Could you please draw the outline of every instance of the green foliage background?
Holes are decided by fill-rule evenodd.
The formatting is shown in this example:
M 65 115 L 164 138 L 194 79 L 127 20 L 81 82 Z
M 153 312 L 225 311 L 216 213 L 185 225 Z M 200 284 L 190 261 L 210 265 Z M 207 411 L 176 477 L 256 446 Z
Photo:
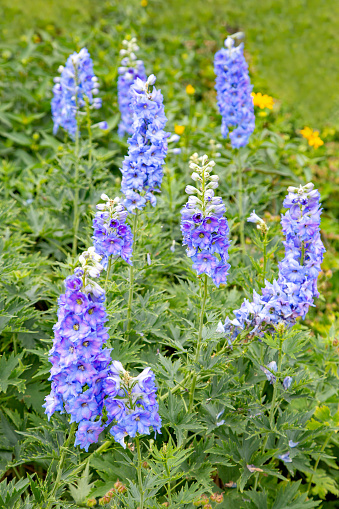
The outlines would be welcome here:
M 149 0 L 148 8 L 152 9 L 149 19 L 145 22 L 150 24 L 156 32 L 165 33 L 170 37 L 188 37 L 192 39 L 214 39 L 215 31 L 219 31 L 220 45 L 223 40 L 225 31 L 222 27 L 232 32 L 240 30 L 246 33 L 246 48 L 251 57 L 251 65 L 260 78 L 260 85 L 268 90 L 279 99 L 303 121 L 321 128 L 328 123 L 339 125 L 339 95 L 338 91 L 339 73 L 339 3 L 335 0 L 170 0 Z M 54 24 L 62 31 L 70 31 L 76 35 L 78 24 L 90 24 L 93 19 L 98 19 L 106 5 L 122 5 L 122 2 L 113 1 L 74 0 L 70 3 L 66 0 L 16 0 L 13 5 L 12 0 L 1 0 L 3 38 L 21 35 L 23 29 L 43 27 L 50 23 Z M 134 9 L 138 2 L 123 2 L 127 12 Z

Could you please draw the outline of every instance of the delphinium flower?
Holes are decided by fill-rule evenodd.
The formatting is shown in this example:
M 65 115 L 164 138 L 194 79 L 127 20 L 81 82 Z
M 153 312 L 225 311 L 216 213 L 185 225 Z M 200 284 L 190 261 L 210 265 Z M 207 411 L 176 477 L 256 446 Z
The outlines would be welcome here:
M 109 375 L 104 382 L 104 387 L 108 397 L 105 402 L 107 417 L 107 424 L 113 423 L 110 432 L 116 441 L 120 443 L 125 449 L 124 439 L 126 436 L 135 437 L 139 434 L 150 434 L 152 426 L 153 431 L 160 433 L 161 427 L 161 419 L 158 412 L 158 405 L 156 397 L 157 388 L 155 385 L 155 376 L 150 368 L 144 369 L 138 376 L 132 377 L 123 367 L 121 363 L 117 361 L 113 361 Z
M 129 148 L 128 154 L 123 163 L 121 188 L 126 198 L 124 204 L 128 211 L 132 212 L 136 209 L 142 209 L 149 200 L 152 206 L 156 206 L 156 198 L 153 192 L 160 192 L 163 175 L 163 166 L 167 151 L 167 139 L 169 134 L 162 129 L 166 126 L 167 119 L 164 113 L 163 97 L 160 91 L 153 87 L 156 79 L 152 74 L 145 82 L 138 78 L 131 87 L 132 94 L 133 124 L 133 136 L 128 140 Z
M 228 37 L 225 41 L 225 48 L 223 48 L 216 53 L 214 62 L 216 78 L 216 83 L 215 87 L 217 92 L 218 106 L 222 119 L 221 134 L 225 138 L 229 135 L 233 149 L 246 146 L 255 126 L 255 122 L 253 101 L 251 96 L 252 88 L 248 72 L 248 66 L 243 54 L 243 43 L 235 47 L 235 42 L 233 37 Z M 229 128 L 233 128 L 232 132 Z
M 198 183 L 199 187 L 191 186 L 186 186 L 186 192 L 189 196 L 188 201 L 181 211 L 181 229 L 183 236 L 183 245 L 187 245 L 187 255 L 192 258 L 194 271 L 195 269 L 198 275 L 206 274 L 212 278 L 215 285 L 226 284 L 228 271 L 230 266 L 227 261 L 229 257 L 228 250 L 230 244 L 229 239 L 229 229 L 227 220 L 224 216 L 226 209 L 221 197 L 214 196 L 214 191 L 218 186 L 218 176 L 209 174 L 215 165 L 214 161 L 208 161 L 207 155 L 200 157 L 195 153 L 190 159 L 190 168 L 194 170 L 191 176 L 194 181 Z
M 317 288 L 317 279 L 321 269 L 321 264 L 325 250 L 320 235 L 320 220 L 321 210 L 319 192 L 314 189 L 314 185 L 311 183 L 298 188 L 288 187 L 288 193 L 283 204 L 288 210 L 282 217 L 281 223 L 284 235 L 285 257 L 279 264 L 279 278 L 271 283 L 266 281 L 261 295 L 254 291 L 252 301 L 245 299 L 240 308 L 234 311 L 235 319 L 231 320 L 227 316 L 225 324 L 219 323 L 218 330 L 233 339 L 243 330 L 248 330 L 250 335 L 262 336 L 267 327 L 272 330 L 277 324 L 282 323 L 288 326 L 292 326 L 298 317 L 305 318 L 310 306 L 314 306 L 314 299 L 319 296 Z M 256 214 L 252 213 L 250 217 L 254 223 Z M 260 228 L 260 221 L 258 217 L 257 223 Z
M 118 131 L 119 136 L 124 136 L 125 132 L 129 135 L 133 135 L 133 111 L 131 107 L 132 95 L 131 90 L 131 86 L 135 81 L 137 77 L 146 82 L 146 75 L 144 65 L 142 60 L 137 59 L 136 53 L 139 49 L 135 37 L 130 40 L 123 40 L 123 49 L 120 50 L 120 54 L 123 58 L 121 62 L 121 66 L 118 69 L 119 76 L 118 81 L 118 100 L 121 116 L 121 120 L 119 124 Z
M 128 263 L 132 264 L 131 258 L 133 249 L 133 235 L 130 226 L 125 222 L 128 214 L 126 209 L 120 202 L 120 198 L 117 197 L 112 200 L 106 194 L 102 194 L 101 199 L 106 203 L 97 204 L 97 212 L 93 220 L 93 224 L 94 234 L 92 238 L 95 251 L 102 257 L 101 264 L 105 268 L 107 268 L 109 258 L 112 257 L 116 258 L 120 256 Z
M 53 88 L 53 98 L 51 103 L 54 126 L 53 132 L 56 133 L 61 125 L 73 139 L 76 138 L 77 129 L 79 128 L 79 116 L 86 114 L 82 110 L 88 102 L 90 108 L 99 109 L 102 104 L 101 98 L 95 97 L 99 91 L 98 79 L 94 74 L 93 67 L 93 63 L 87 48 L 82 48 L 79 53 L 74 53 L 68 57 L 65 67 L 61 66 L 59 68 L 61 76 L 54 79 L 55 84 Z M 106 128 L 106 123 L 100 123 L 99 127 Z
M 52 365 L 50 378 L 51 382 L 51 393 L 46 397 L 45 410 L 49 420 L 54 411 L 67 412 L 71 417 L 71 422 L 78 423 L 75 445 L 79 445 L 87 451 L 90 444 L 96 442 L 103 428 L 101 419 L 101 415 L 105 394 L 102 385 L 108 374 L 108 367 L 111 360 L 110 349 L 103 347 L 108 338 L 108 329 L 104 325 L 107 320 L 106 310 L 104 305 L 105 293 L 95 280 L 100 274 L 104 267 L 100 264 L 101 259 L 92 246 L 79 257 L 81 267 L 76 268 L 73 275 L 67 277 L 65 281 L 66 292 L 60 296 L 58 302 L 58 320 L 54 327 L 54 340 L 49 359 Z

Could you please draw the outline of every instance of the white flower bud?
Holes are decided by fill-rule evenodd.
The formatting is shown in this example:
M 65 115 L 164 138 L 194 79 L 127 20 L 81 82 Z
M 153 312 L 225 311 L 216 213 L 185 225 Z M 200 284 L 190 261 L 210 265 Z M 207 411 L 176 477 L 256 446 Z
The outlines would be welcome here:
M 100 199 L 104 201 L 108 201 L 110 200 L 108 196 L 107 195 L 103 193 L 100 198 L 102 198 Z
M 197 193 L 197 189 L 193 186 L 189 185 L 187 185 L 185 189 L 185 192 L 190 195 Z
M 194 171 L 191 175 L 192 180 L 196 181 L 200 181 L 202 180 L 199 174 L 195 172 Z
M 211 177 L 210 175 L 210 180 L 213 181 L 218 182 L 219 180 L 219 176 L 217 175 L 212 175 Z

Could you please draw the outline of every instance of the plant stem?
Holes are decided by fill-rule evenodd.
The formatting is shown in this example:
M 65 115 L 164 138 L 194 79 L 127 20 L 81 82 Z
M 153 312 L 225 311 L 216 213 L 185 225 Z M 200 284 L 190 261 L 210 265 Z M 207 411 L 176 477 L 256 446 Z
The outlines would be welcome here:
M 278 380 L 277 378 L 274 384 L 273 393 L 270 410 L 269 414 L 269 418 L 270 428 L 272 429 L 275 413 L 275 409 L 278 390 Z M 278 361 L 278 365 L 277 370 L 279 374 L 281 372 L 282 358 L 283 358 L 282 351 L 282 336 L 283 335 L 279 334 L 279 340 Z M 268 439 L 268 435 L 266 435 L 261 450 L 261 454 L 264 454 Z M 259 472 L 256 474 L 254 490 L 256 490 L 258 485 L 259 476 Z
M 203 323 L 205 311 L 205 307 L 207 298 L 207 276 L 205 273 L 204 278 L 204 283 L 202 301 L 200 315 L 199 326 L 197 346 L 196 350 L 195 359 L 195 363 L 198 361 L 200 354 L 202 335 L 203 327 Z M 188 412 L 191 412 L 193 407 L 194 401 L 194 397 L 195 389 L 197 378 L 197 373 L 194 373 L 190 392 L 189 403 L 189 407 Z
M 66 455 L 67 450 L 74 435 L 78 423 L 72 423 L 70 429 L 68 437 L 64 444 L 61 448 L 61 453 L 58 465 L 57 472 L 57 476 L 52 490 L 50 495 L 48 499 L 48 503 L 46 509 L 50 509 L 52 507 L 55 494 L 60 485 L 61 475 L 62 477 L 62 471 Z
M 131 315 L 133 298 L 134 284 L 134 264 L 130 265 L 129 274 L 129 293 L 127 311 L 127 326 L 126 330 L 127 334 L 129 333 L 131 326 Z M 137 224 L 138 216 L 138 212 L 137 209 L 134 216 L 133 225 L 133 256 L 135 253 L 136 238 Z
M 331 432 L 327 437 L 319 453 L 318 452 L 318 457 L 315 464 L 312 475 L 311 474 L 310 480 L 308 484 L 307 491 L 307 493 L 309 493 L 314 475 L 315 474 L 320 461 L 321 455 L 322 452 L 324 451 L 328 444 L 331 438 L 332 434 Z
M 142 480 L 141 468 L 142 462 L 140 444 L 139 438 L 137 435 L 135 438 L 138 456 L 138 468 L 137 466 L 138 481 L 140 496 L 140 505 L 139 509 L 143 509 L 144 507 L 144 494 Z
M 267 261 L 267 233 L 264 234 L 263 251 L 263 259 L 264 257 L 263 264 L 263 287 L 265 284 L 266 271 Z
M 106 291 L 106 290 L 110 274 L 112 263 L 112 256 L 110 256 L 109 259 L 107 269 L 105 284 L 105 293 Z
M 75 159 L 76 157 L 75 166 L 75 183 L 74 200 L 73 207 L 74 211 L 73 230 L 73 256 L 75 257 L 77 253 L 77 239 L 79 224 L 79 219 L 80 219 L 78 210 L 79 194 L 78 179 L 79 181 L 79 137 L 80 139 L 79 121 L 77 117 L 77 124 L 75 140 Z
M 239 232 L 241 248 L 244 256 L 245 252 L 245 244 L 244 229 L 243 206 L 243 189 L 242 170 L 241 159 L 239 153 L 237 158 L 236 163 L 238 171 L 238 199 L 239 221 Z

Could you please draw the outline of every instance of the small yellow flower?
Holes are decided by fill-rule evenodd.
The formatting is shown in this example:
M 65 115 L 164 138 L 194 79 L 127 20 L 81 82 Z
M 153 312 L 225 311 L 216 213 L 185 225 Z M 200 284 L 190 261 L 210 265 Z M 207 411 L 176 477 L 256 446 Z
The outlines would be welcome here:
M 267 116 L 267 112 L 264 111 L 260 111 L 258 115 L 261 117 L 266 117 Z
M 313 131 L 310 127 L 305 126 L 300 132 L 302 136 L 306 139 L 309 139 L 311 135 L 312 137 Z
M 271 110 L 273 109 L 274 101 L 272 97 L 265 94 L 264 95 L 259 92 L 257 93 L 252 93 L 251 95 L 253 99 L 253 102 L 254 106 L 257 106 L 262 109 L 267 108 Z
M 308 138 L 308 144 L 316 149 L 323 145 L 324 144 L 323 140 L 319 137 L 319 131 L 314 131 L 312 135 Z
M 181 135 L 183 134 L 185 130 L 185 126 L 181 125 L 179 125 L 175 124 L 174 130 L 176 135 Z
M 148 5 L 148 1 L 146 0 L 141 0 L 140 4 L 141 4 L 142 7 L 146 7 Z
M 321 139 L 319 135 L 319 131 L 315 131 L 308 127 L 303 128 L 300 132 L 304 138 L 308 140 L 308 145 L 313 147 L 316 149 L 323 145 L 324 143 L 322 139 Z
M 186 86 L 186 93 L 189 95 L 193 95 L 195 92 L 195 88 L 190 84 Z

